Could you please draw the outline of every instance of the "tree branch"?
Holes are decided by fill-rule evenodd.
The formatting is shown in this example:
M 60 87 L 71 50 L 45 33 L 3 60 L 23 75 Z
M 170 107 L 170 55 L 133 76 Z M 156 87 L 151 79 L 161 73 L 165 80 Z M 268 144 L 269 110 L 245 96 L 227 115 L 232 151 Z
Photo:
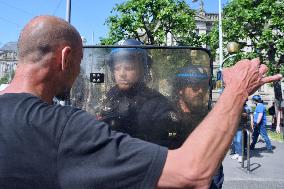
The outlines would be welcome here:
M 153 45 L 154 43 L 154 37 L 151 32 L 148 28 L 145 22 L 144 15 L 142 15 L 142 20 L 144 27 L 145 30 L 148 37 L 149 40 L 150 38 L 150 44 Z

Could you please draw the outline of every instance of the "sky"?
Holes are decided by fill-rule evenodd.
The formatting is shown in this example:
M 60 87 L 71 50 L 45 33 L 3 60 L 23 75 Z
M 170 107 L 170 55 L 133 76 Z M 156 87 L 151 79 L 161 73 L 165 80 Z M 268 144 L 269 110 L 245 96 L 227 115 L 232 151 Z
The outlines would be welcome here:
M 6 42 L 17 41 L 20 31 L 29 20 L 38 15 L 53 15 L 65 19 L 66 15 L 66 0 L 0 0 L 0 47 L 2 47 Z M 126 0 L 71 0 L 71 24 L 75 26 L 80 33 L 87 41 L 86 43 L 90 45 L 98 43 L 100 37 L 105 37 L 108 32 L 108 28 L 104 24 L 107 18 L 112 15 L 111 11 L 114 6 L 125 1 Z M 204 0 L 204 7 L 206 12 L 214 13 L 218 13 L 218 0 Z M 193 3 L 192 0 L 187 0 L 188 4 L 194 9 L 198 9 L 200 3 L 198 2 Z M 229 0 L 222 0 L 222 8 Z

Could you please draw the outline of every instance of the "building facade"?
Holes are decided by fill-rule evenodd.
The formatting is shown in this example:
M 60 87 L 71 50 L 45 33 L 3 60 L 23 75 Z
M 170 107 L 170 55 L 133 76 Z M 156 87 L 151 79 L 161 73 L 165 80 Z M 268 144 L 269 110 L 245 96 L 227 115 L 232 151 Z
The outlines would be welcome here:
M 17 53 L 16 51 L 8 50 L 0 50 L 0 78 L 3 81 L 7 79 L 8 81 L 8 82 L 12 79 L 14 72 L 16 68 L 17 60 Z

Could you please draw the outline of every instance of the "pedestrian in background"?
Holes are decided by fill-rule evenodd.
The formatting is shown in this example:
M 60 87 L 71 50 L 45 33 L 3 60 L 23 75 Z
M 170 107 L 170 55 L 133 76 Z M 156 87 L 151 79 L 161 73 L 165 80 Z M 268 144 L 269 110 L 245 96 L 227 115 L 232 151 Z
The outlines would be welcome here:
M 280 106 L 279 113 L 277 117 L 278 117 L 279 121 L 276 128 L 276 132 L 280 134 L 281 132 L 283 136 L 283 140 L 284 138 L 284 100 L 282 100 Z
M 272 131 L 275 131 L 277 123 L 276 113 L 275 108 L 275 102 L 273 102 L 271 107 L 269 107 L 268 112 L 270 116 L 271 114 L 272 118 L 271 123 L 271 127 Z
M 255 146 L 255 145 L 257 142 L 259 135 L 260 134 L 265 141 L 266 145 L 267 152 L 273 152 L 272 149 L 271 143 L 266 130 L 266 122 L 267 124 L 266 115 L 266 110 L 260 95 L 254 95 L 252 98 L 252 99 L 256 106 L 256 108 L 254 112 L 253 119 L 254 123 L 254 127 L 252 137 L 252 142 L 250 148 L 252 150 L 254 150 Z
M 231 157 L 231 159 L 235 159 L 240 163 L 241 163 L 243 159 L 242 152 L 246 150 L 245 147 L 243 150 L 243 146 L 247 146 L 245 145 L 246 144 L 242 145 L 242 139 L 244 136 L 244 143 L 248 142 L 247 141 L 247 134 L 245 130 L 246 129 L 250 129 L 251 121 L 252 110 L 245 102 L 244 106 L 243 111 L 240 122 L 239 127 L 234 137 L 233 142 L 233 147 L 234 153 Z

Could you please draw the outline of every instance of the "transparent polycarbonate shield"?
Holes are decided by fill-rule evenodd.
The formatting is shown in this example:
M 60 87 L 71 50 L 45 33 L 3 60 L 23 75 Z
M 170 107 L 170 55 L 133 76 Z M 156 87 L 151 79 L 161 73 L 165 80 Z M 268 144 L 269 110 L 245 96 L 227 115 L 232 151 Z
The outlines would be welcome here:
M 142 46 L 93 46 L 84 48 L 84 56 L 81 65 L 81 71 L 71 91 L 71 105 L 81 108 L 96 116 L 97 118 L 106 122 L 115 130 L 127 133 L 135 137 L 172 148 L 178 147 L 186 137 L 198 124 L 206 115 L 210 107 L 211 99 L 211 85 L 212 65 L 209 53 L 206 49 L 186 47 L 164 47 Z

